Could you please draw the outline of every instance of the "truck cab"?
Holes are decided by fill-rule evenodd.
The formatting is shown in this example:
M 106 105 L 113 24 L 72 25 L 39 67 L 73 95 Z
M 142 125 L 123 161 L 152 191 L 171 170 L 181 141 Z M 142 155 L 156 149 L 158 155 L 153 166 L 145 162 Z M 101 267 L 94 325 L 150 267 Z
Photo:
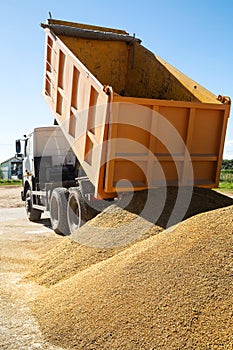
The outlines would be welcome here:
M 24 137 L 24 139 L 16 141 L 16 148 L 17 156 L 22 158 L 22 181 L 23 183 L 22 198 L 26 203 L 26 210 L 29 219 L 33 221 L 39 220 L 43 211 L 49 210 L 48 194 L 50 194 L 54 188 L 62 186 L 67 187 L 75 184 L 75 179 L 77 175 L 77 160 L 72 150 L 59 126 L 50 126 L 48 127 L 39 127 L 34 129 L 32 133 Z

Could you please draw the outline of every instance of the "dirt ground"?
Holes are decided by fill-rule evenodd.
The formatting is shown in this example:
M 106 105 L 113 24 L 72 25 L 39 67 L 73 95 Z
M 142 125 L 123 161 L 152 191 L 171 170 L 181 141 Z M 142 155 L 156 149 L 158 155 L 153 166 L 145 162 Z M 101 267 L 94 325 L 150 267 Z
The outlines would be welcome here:
M 22 281 L 22 277 L 29 272 L 36 262 L 39 262 L 42 257 L 58 244 L 63 242 L 64 238 L 54 234 L 49 225 L 49 220 L 45 216 L 41 223 L 34 223 L 30 222 L 26 219 L 22 201 L 20 197 L 21 187 L 0 187 L 0 242 L 1 250 L 0 259 L 1 263 L 0 280 L 0 325 L 0 348 L 4 350 L 32 350 L 36 349 L 61 350 L 67 349 L 59 344 L 56 346 L 50 343 L 46 334 L 42 333 L 38 321 L 33 315 L 31 311 L 31 306 L 36 297 L 44 291 L 46 291 L 46 287 L 33 282 L 28 282 Z M 233 192 L 227 194 L 233 197 Z
M 23 189 L 19 186 L 0 186 L 0 208 L 15 208 L 22 207 L 24 206 L 24 202 L 21 199 L 21 189 Z
M 0 346 L 1 350 L 27 350 L 42 349 L 55 350 L 64 349 L 52 345 L 45 341 L 40 331 L 39 325 L 36 320 L 32 315 L 30 309 L 30 303 L 42 289 L 39 285 L 32 283 L 22 283 L 21 280 L 25 272 L 29 271 L 32 265 L 46 252 L 57 244 L 63 237 L 56 236 L 49 227 L 49 222 L 46 218 L 40 223 L 30 223 L 25 216 L 23 204 L 20 198 L 21 187 L 0 187 L 0 259 L 1 263 L 0 276 Z

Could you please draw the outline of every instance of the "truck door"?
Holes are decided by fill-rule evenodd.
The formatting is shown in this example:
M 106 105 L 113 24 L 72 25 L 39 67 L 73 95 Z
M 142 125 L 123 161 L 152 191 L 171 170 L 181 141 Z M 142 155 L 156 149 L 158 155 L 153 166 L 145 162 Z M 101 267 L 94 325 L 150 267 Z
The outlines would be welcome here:
M 33 153 L 33 134 L 32 132 L 25 140 L 24 151 L 23 170 L 23 174 L 24 182 L 27 178 L 27 180 L 32 181 L 32 176 L 34 176 L 34 172 Z

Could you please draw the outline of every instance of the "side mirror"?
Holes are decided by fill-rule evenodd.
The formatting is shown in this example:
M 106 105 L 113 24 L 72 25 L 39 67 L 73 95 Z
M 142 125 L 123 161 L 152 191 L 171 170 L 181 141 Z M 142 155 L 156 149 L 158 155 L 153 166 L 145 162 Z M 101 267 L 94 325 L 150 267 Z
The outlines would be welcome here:
M 21 153 L 21 141 L 20 140 L 16 140 L 16 153 L 19 154 Z
M 21 149 L 21 140 L 16 140 L 16 157 L 21 158 L 22 158 L 23 154 L 22 156 Z

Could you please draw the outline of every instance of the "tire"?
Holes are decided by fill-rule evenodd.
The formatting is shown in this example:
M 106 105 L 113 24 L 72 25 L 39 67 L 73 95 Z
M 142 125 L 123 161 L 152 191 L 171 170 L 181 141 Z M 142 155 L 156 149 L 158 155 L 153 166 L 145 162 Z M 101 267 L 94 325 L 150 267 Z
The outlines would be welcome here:
M 96 216 L 98 212 L 90 206 L 88 204 L 84 199 L 81 192 L 79 187 L 69 188 L 69 194 L 67 212 L 67 216 L 69 228 L 71 233 L 72 233 L 83 225 L 89 220 Z
M 29 220 L 33 222 L 39 221 L 41 217 L 42 212 L 40 210 L 32 208 L 32 194 L 30 189 L 28 189 L 26 193 L 25 204 L 26 213 Z
M 61 187 L 59 188 L 55 188 L 52 193 L 50 200 L 50 217 L 51 225 L 55 233 L 62 235 L 68 235 L 71 233 L 70 232 L 67 220 L 67 208 L 68 190 L 65 188 Z

